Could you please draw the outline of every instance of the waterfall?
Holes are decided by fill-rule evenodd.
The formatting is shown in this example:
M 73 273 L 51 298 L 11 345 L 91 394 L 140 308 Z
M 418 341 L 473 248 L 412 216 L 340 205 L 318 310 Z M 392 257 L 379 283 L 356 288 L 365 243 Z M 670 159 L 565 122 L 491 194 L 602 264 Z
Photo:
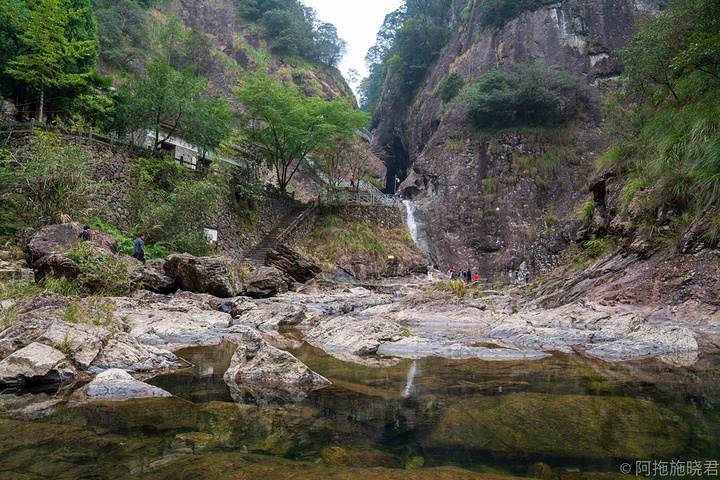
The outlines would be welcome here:
M 417 245 L 422 247 L 418 240 L 418 221 L 416 215 L 418 209 L 416 204 L 411 200 L 403 200 L 402 202 L 406 208 L 407 218 L 407 223 L 412 239 Z
M 417 205 L 413 200 L 402 200 L 406 210 L 406 221 L 411 237 L 415 244 L 417 244 L 433 263 L 437 260 L 429 240 L 423 228 L 423 224 L 418 217 L 419 209 Z
M 403 397 L 408 397 L 412 390 L 414 379 L 416 372 L 417 368 L 415 359 L 412 363 L 408 375 L 405 388 L 403 392 Z

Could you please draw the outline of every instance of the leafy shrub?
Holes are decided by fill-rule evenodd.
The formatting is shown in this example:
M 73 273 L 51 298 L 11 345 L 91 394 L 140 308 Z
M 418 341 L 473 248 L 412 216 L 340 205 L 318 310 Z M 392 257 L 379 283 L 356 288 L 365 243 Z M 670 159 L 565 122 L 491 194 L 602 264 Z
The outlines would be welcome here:
M 449 289 L 459 298 L 463 298 L 468 291 L 468 285 L 466 281 L 458 278 L 455 278 L 448 280 L 447 284 Z
M 0 235 L 12 235 L 28 225 L 41 225 L 59 222 L 64 214 L 71 217 L 86 216 L 90 211 L 88 197 L 98 186 L 91 178 L 88 166 L 89 158 L 78 148 L 63 144 L 59 136 L 55 134 L 41 132 L 33 136 L 28 147 L 23 150 L 2 153 L 0 164 L 0 197 L 2 205 L 0 209 Z
M 492 70 L 488 72 L 474 85 L 466 89 L 456 100 L 457 104 L 474 127 L 479 130 L 517 126 L 552 126 L 573 118 L 589 99 L 589 90 L 580 79 L 567 73 L 549 68 L 540 62 L 530 66 L 518 64 L 510 71 Z
M 594 201 L 590 200 L 590 201 L 584 203 L 582 207 L 582 218 L 586 225 L 592 225 L 594 220 L 593 221 L 595 210 L 595 206 Z
M 138 180 L 133 196 L 133 208 L 139 231 L 146 231 L 146 253 L 151 258 L 163 257 L 172 252 L 185 252 L 198 256 L 206 255 L 212 247 L 204 235 L 204 222 L 211 213 L 221 193 L 221 180 L 212 176 L 205 179 L 198 179 L 193 176 L 193 172 L 167 158 L 161 159 L 138 159 L 135 169 Z
M 83 273 L 76 280 L 76 284 L 81 291 L 88 293 L 100 293 L 105 295 L 116 296 L 126 295 L 138 286 L 131 267 L 113 255 L 103 256 L 97 254 L 89 242 L 76 242 L 68 253 L 68 257 L 77 263 Z
M 434 93 L 442 100 L 446 102 L 449 101 L 457 95 L 465 84 L 464 80 L 459 72 L 455 71 L 450 74 L 438 83 Z

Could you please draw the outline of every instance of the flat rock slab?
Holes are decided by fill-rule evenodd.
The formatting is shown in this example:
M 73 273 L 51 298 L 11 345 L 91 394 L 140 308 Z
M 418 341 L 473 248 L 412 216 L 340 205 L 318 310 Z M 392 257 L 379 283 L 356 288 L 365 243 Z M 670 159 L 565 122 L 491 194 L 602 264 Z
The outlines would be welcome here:
M 99 400 L 120 401 L 135 398 L 162 397 L 171 397 L 170 393 L 166 391 L 135 379 L 125 371 L 120 369 L 109 369 L 99 374 L 87 385 L 82 389 L 89 400 Z
M 341 353 L 360 357 L 375 354 L 382 343 L 396 342 L 403 338 L 403 328 L 395 322 L 379 319 L 362 320 L 345 316 L 334 318 L 322 323 L 308 332 L 306 336 L 306 341 L 321 348 L 330 354 Z
M 453 359 L 460 359 L 477 358 L 488 361 L 535 360 L 551 356 L 551 354 L 532 350 L 520 350 L 498 347 L 475 346 L 458 343 L 435 342 L 428 338 L 416 337 L 406 337 L 396 342 L 380 344 L 376 354 L 405 358 L 416 359 L 431 356 Z
M 149 310 L 129 312 L 125 320 L 131 327 L 130 334 L 143 344 L 158 346 L 172 350 L 191 345 L 212 345 L 218 343 L 233 336 L 226 331 L 232 321 L 232 317 L 227 313 L 208 310 L 200 310 L 192 312 L 153 310 Z
M 149 345 L 143 345 L 130 335 L 125 333 L 118 333 L 110 338 L 107 343 L 91 364 L 91 370 L 118 369 L 136 372 L 142 372 L 174 369 L 182 366 L 178 358 L 171 352 Z

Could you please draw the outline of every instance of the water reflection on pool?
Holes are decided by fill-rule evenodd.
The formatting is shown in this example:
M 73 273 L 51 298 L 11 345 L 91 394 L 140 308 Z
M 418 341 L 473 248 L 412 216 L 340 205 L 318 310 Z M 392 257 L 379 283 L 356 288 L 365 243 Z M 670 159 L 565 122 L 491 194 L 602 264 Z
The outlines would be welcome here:
M 720 459 L 720 388 L 715 380 L 720 358 L 704 356 L 691 367 L 676 367 L 654 360 L 613 363 L 564 354 L 530 362 L 492 362 L 430 358 L 411 360 L 388 359 L 370 366 L 340 361 L 302 342 L 294 341 L 290 350 L 309 367 L 332 381 L 333 385 L 313 392 L 296 404 L 269 409 L 262 399 L 247 398 L 247 403 L 237 404 L 222 377 L 234 351 L 233 344 L 182 350 L 177 353 L 195 366 L 179 372 L 159 376 L 147 381 L 176 395 L 172 398 L 62 406 L 53 415 L 37 421 L 0 419 L 0 478 L 291 478 L 479 478 L 478 472 L 525 476 L 530 468 L 533 475 L 559 479 L 611 478 L 591 472 L 636 473 L 637 460 L 678 464 L 700 463 L 704 470 L 692 478 L 716 478 L 705 467 Z M 669 470 L 646 474 L 658 478 L 684 478 L 689 471 Z M 420 467 L 421 477 L 405 470 Z

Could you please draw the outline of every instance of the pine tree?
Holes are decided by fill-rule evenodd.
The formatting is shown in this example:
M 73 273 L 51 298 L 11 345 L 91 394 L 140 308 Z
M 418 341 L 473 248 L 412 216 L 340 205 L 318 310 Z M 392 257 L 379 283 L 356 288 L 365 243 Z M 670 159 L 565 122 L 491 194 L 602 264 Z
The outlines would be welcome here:
M 22 10 L 10 3 L 7 15 L 22 33 L 17 37 L 28 51 L 9 62 L 12 67 L 6 71 L 17 80 L 23 81 L 39 92 L 40 97 L 38 118 L 42 121 L 44 117 L 45 90 L 50 87 L 66 87 L 84 84 L 91 72 L 67 73 L 64 67 L 69 64 L 92 55 L 96 52 L 96 40 L 81 40 L 66 37 L 66 27 L 70 21 L 80 17 L 85 12 L 67 8 L 67 0 L 25 0 Z

